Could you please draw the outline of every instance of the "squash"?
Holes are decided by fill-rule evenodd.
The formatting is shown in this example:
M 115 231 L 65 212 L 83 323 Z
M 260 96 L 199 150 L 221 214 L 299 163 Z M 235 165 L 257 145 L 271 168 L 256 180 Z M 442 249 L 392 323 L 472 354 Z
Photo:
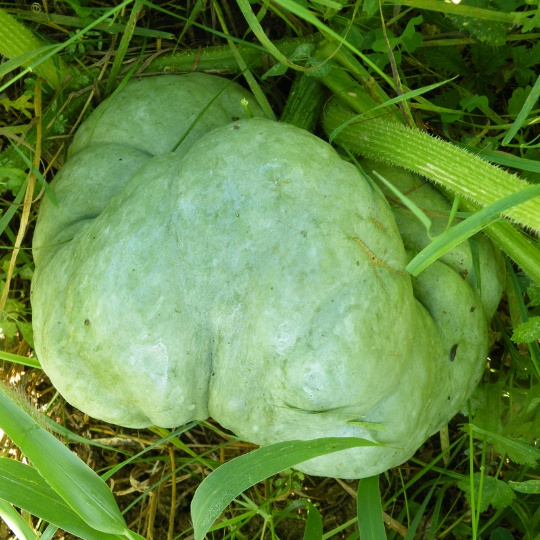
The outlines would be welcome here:
M 147 78 L 129 83 L 121 92 L 99 106 L 77 132 L 68 160 L 53 182 L 59 207 L 44 199 L 34 237 L 36 268 L 32 286 L 34 337 L 38 357 L 54 385 L 71 404 L 94 417 L 131 428 L 172 427 L 210 416 L 245 440 L 262 446 L 285 440 L 339 436 L 360 437 L 388 445 L 347 450 L 305 462 L 297 468 L 310 474 L 354 479 L 374 475 L 407 460 L 428 436 L 440 429 L 462 408 L 483 374 L 488 344 L 488 323 L 501 296 L 504 273 L 501 255 L 486 239 L 480 237 L 481 296 L 478 291 L 468 244 L 460 246 L 413 279 L 404 270 L 412 251 L 430 241 L 407 210 L 391 210 L 380 191 L 324 141 L 298 127 L 246 115 L 239 101 L 248 94 L 235 84 L 227 87 L 175 153 L 170 151 L 205 105 L 228 81 L 203 74 Z M 410 196 L 432 211 L 448 210 L 448 202 L 430 186 L 424 185 Z M 405 190 L 421 181 L 404 171 L 364 161 L 367 172 L 376 168 Z M 261 115 L 252 98 L 247 97 L 256 115 Z M 440 230 L 447 219 L 434 218 Z

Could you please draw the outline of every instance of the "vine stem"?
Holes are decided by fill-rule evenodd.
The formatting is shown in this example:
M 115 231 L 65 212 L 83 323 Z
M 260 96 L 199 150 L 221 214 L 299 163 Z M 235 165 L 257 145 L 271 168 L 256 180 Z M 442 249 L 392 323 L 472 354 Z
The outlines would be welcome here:
M 341 130 L 334 140 L 349 147 L 352 151 L 376 160 L 400 166 L 423 176 L 461 196 L 482 206 L 486 206 L 502 198 L 527 188 L 530 184 L 473 154 L 421 131 L 379 118 L 371 118 L 353 123 Z M 505 216 L 531 230 L 540 231 L 540 196 L 505 211 Z M 323 124 L 326 133 L 330 134 L 339 126 L 354 116 L 352 112 L 340 104 L 338 100 L 334 100 L 326 106 Z

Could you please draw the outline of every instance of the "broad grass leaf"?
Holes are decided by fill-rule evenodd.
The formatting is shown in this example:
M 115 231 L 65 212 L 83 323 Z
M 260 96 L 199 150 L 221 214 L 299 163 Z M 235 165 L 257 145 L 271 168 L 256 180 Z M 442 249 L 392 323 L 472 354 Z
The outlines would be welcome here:
M 479 473 L 474 473 L 473 477 L 474 491 L 474 499 L 478 502 L 481 476 L 483 476 L 482 485 L 482 495 L 479 507 L 479 512 L 485 512 L 488 508 L 490 504 L 496 509 L 501 509 L 511 505 L 515 497 L 514 493 L 508 484 L 491 476 L 483 475 Z M 458 483 L 458 487 L 465 492 L 467 500 L 471 503 L 471 489 L 470 480 L 467 476 L 467 478 Z
M 118 535 L 101 532 L 91 528 L 50 486 L 43 478 L 36 469 L 9 458 L 0 458 L 0 499 L 3 499 L 35 516 L 85 540 L 118 540 Z
M 361 540 L 386 540 L 386 534 L 384 526 L 381 500 L 379 486 L 379 475 L 370 477 L 364 478 L 359 481 L 357 492 L 357 507 L 358 521 L 360 536 Z
M 36 534 L 18 512 L 7 502 L 3 500 L 0 500 L 0 516 L 3 520 L 14 533 L 19 540 L 35 540 Z
M 304 533 L 303 540 L 322 540 L 323 526 L 322 521 L 322 517 L 320 513 L 316 507 L 310 502 L 308 502 L 308 517 Z
M 232 460 L 222 465 L 208 476 L 198 488 L 191 504 L 191 512 L 195 534 L 195 540 L 202 540 L 214 522 L 225 508 L 239 495 L 253 485 L 271 476 L 305 461 L 320 456 L 351 448 L 366 446 L 382 446 L 374 442 L 358 438 L 337 438 L 333 437 L 304 441 L 288 441 L 266 446 Z
M 113 496 L 107 485 L 83 462 L 57 439 L 38 425 L 32 418 L 13 403 L 2 388 L 0 388 L 0 427 L 32 462 L 41 475 L 69 506 L 92 527 L 103 532 L 122 534 L 127 531 L 127 527 Z

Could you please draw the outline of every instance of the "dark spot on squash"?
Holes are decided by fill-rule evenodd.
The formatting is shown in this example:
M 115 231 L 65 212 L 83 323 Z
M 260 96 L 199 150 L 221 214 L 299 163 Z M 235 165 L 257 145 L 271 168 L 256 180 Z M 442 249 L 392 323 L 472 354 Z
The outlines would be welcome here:
M 450 354 L 450 361 L 454 361 L 456 354 L 458 346 L 458 344 L 454 344 L 451 349 Z
M 476 310 L 476 306 L 472 306 L 474 307 L 471 307 L 470 311 L 471 313 L 475 311 Z
M 232 122 L 238 121 L 240 118 L 238 117 L 234 117 L 234 115 L 231 119 Z
M 450 400 L 451 400 L 451 398 L 449 395 L 447 399 Z
M 84 323 L 85 326 L 89 326 L 91 324 L 89 320 L 90 319 L 86 319 L 84 322 Z
M 236 125 L 234 127 L 235 131 L 236 130 L 240 129 L 240 127 Z

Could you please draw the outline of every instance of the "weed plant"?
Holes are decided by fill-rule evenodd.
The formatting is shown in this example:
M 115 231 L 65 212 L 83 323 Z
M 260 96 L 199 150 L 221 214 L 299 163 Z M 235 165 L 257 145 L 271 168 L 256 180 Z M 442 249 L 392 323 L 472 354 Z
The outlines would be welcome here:
M 540 348 L 540 255 L 537 233 L 540 227 L 539 97 L 540 93 L 540 3 L 536 0 L 356 0 L 257 0 L 109 1 L 77 0 L 32 2 L 0 3 L 0 232 L 2 236 L 0 318 L 0 376 L 5 384 L 0 392 L 0 539 L 73 538 L 108 540 L 119 537 L 157 539 L 301 539 L 441 539 L 540 540 Z M 70 140 L 81 121 L 104 99 L 134 76 L 195 70 L 235 77 L 252 91 L 268 117 L 289 121 L 332 141 L 349 160 L 359 153 L 408 167 L 444 187 L 462 221 L 457 239 L 444 235 L 407 268 L 414 274 L 453 246 L 481 230 L 505 250 L 507 265 L 507 289 L 490 331 L 491 348 L 482 382 L 463 412 L 436 436 L 431 437 L 410 461 L 377 477 L 354 481 L 309 477 L 294 470 L 293 465 L 329 448 L 329 441 L 292 446 L 284 459 L 272 462 L 270 453 L 237 439 L 210 419 L 170 431 L 156 427 L 145 430 L 129 430 L 97 421 L 68 405 L 51 385 L 34 354 L 29 289 L 33 271 L 31 236 L 41 198 L 54 196 L 48 185 L 65 160 Z M 445 174 L 437 178 L 421 167 L 426 151 L 438 152 Z M 338 96 L 348 110 L 327 106 L 331 95 Z M 478 183 L 484 196 L 467 197 Z M 359 136 L 372 143 L 358 146 Z

